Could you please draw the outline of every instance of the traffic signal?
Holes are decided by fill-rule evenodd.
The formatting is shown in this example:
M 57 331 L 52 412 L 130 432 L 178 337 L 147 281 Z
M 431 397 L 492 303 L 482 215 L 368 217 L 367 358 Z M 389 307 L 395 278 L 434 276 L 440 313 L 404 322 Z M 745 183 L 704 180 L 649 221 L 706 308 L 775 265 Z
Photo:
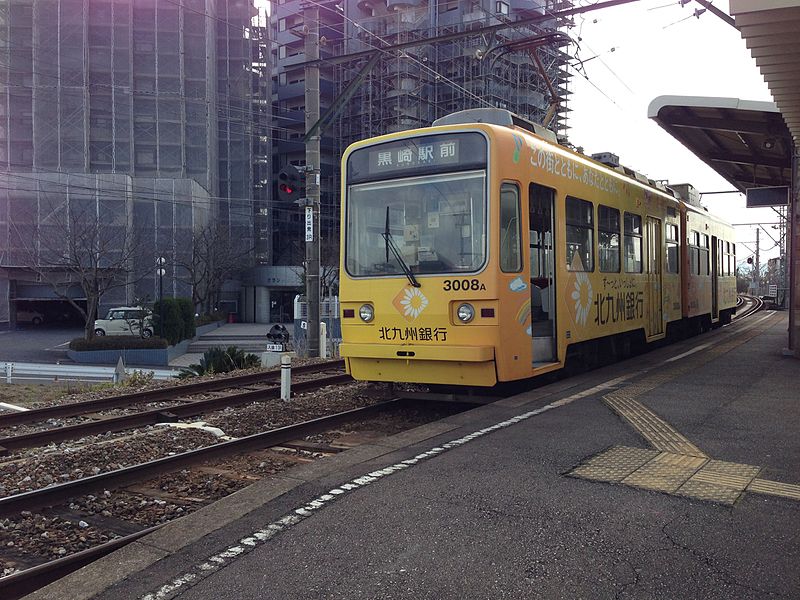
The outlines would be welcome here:
M 280 172 L 278 176 L 278 196 L 280 201 L 288 203 L 297 201 L 299 199 L 305 197 L 305 175 L 298 168 L 288 163 Z
M 747 264 L 753 264 L 753 262 L 754 262 L 752 257 L 748 257 L 747 260 Z

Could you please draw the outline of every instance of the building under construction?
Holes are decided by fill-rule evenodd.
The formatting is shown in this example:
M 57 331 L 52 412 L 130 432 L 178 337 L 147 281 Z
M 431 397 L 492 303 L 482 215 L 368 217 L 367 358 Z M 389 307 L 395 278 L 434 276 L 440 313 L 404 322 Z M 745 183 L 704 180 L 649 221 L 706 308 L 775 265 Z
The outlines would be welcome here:
M 334 103 L 342 103 L 341 113 L 323 131 L 321 170 L 322 196 L 321 204 L 323 245 L 335 243 L 338 224 L 338 159 L 349 143 L 373 136 L 430 125 L 434 119 L 459 110 L 489 106 L 506 108 L 534 122 L 543 123 L 558 134 L 566 134 L 569 94 L 566 46 L 570 39 L 562 32 L 572 24 L 557 14 L 572 7 L 571 0 L 344 0 L 313 3 L 319 10 L 322 59 L 333 59 L 321 65 L 321 99 L 323 112 Z M 275 173 L 288 162 L 300 166 L 306 161 L 302 139 L 305 130 L 303 0 L 280 2 L 273 16 L 275 107 Z M 298 264 L 302 257 L 299 212 L 288 207 L 279 207 L 273 247 L 277 261 Z M 358 81 L 352 96 L 341 98 L 352 81 Z M 388 48 L 407 43 L 419 43 L 399 51 Z M 341 60 L 342 55 L 357 55 L 351 60 Z

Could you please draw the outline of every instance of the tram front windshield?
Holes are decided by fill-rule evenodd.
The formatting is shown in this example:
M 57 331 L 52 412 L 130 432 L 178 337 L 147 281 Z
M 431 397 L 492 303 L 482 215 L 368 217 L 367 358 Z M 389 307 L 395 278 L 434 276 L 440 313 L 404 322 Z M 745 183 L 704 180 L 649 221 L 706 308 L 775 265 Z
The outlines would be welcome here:
M 484 263 L 486 250 L 485 171 L 470 171 L 368 183 L 349 186 L 347 206 L 346 267 L 351 276 L 370 276 L 403 275 L 406 267 L 414 274 L 427 274 L 473 272 L 480 269 Z M 397 252 L 390 249 L 393 243 Z M 398 253 L 405 266 L 397 257 Z

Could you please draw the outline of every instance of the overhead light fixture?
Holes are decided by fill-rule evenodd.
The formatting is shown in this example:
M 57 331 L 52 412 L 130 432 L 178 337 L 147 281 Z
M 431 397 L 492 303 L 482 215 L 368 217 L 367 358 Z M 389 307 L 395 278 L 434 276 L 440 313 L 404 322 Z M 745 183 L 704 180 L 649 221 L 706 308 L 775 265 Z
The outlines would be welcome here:
M 767 138 L 763 143 L 762 145 L 764 149 L 769 150 L 773 149 L 775 146 L 775 140 L 771 138 Z

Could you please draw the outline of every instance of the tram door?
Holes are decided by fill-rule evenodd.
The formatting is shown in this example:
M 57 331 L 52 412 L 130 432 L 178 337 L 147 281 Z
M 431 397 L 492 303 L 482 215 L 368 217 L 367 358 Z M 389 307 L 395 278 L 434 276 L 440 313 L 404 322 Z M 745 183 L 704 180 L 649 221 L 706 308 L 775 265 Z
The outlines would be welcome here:
M 660 219 L 648 216 L 646 225 L 647 249 L 646 267 L 649 304 L 648 308 L 649 316 L 649 336 L 663 334 L 663 307 L 661 274 L 662 270 L 662 223 Z
M 531 309 L 533 356 L 534 365 L 557 361 L 556 324 L 556 299 L 554 241 L 554 214 L 555 190 L 533 183 L 529 187 L 530 205 L 529 224 L 530 222 Z
M 712 305 L 712 319 L 719 319 L 718 286 L 719 264 L 719 259 L 720 255 L 719 250 L 719 242 L 717 236 L 712 236 L 711 247 L 711 283 Z

